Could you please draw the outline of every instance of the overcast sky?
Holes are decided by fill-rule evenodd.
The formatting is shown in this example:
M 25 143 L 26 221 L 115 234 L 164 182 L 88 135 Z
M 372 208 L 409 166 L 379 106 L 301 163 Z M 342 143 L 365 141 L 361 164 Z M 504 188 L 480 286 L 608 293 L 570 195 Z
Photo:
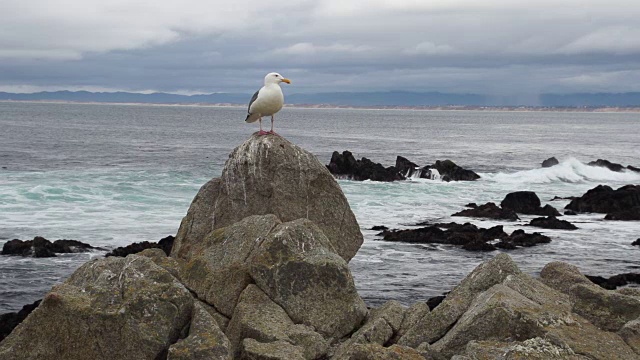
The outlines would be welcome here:
M 278 71 L 293 81 L 287 92 L 377 91 L 398 90 L 496 94 L 500 95 L 579 92 L 617 92 L 640 91 L 640 0 L 546 0 L 528 1 L 510 0 L 283 0 L 279 1 L 227 0 L 0 0 L 0 91 L 26 92 L 65 89 L 147 91 L 190 93 L 230 92 L 254 92 L 267 72 Z

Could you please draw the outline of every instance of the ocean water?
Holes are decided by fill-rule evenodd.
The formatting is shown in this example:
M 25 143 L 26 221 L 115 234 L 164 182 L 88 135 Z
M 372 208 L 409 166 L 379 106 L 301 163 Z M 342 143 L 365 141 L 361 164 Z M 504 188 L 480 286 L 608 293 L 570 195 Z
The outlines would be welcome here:
M 419 221 L 468 221 L 483 227 L 504 224 L 507 232 L 520 228 L 544 233 L 552 237 L 552 243 L 508 252 L 523 270 L 534 275 L 548 262 L 558 260 L 572 262 L 587 274 L 608 276 L 640 269 L 640 249 L 629 244 L 640 236 L 640 222 L 604 221 L 602 214 L 586 214 L 568 218 L 580 228 L 575 231 L 544 230 L 523 227 L 532 217 L 526 216 L 514 223 L 449 217 L 468 203 L 500 202 L 509 191 L 532 190 L 546 203 L 562 209 L 568 201 L 549 201 L 555 196 L 578 196 L 601 183 L 615 188 L 628 184 L 640 184 L 640 173 L 617 173 L 585 164 L 598 158 L 640 167 L 640 114 L 627 113 L 528 112 L 301 109 L 285 108 L 276 118 L 276 132 L 312 152 L 325 164 L 334 150 L 347 150 L 390 166 L 400 154 L 421 165 L 447 158 L 482 175 L 478 182 L 445 182 L 421 179 L 394 183 L 339 181 L 355 213 L 366 240 L 350 264 L 360 295 L 372 306 L 393 298 L 407 304 L 447 292 L 477 265 L 497 253 L 475 253 L 444 245 L 422 245 L 380 242 L 371 227 L 378 224 L 401 229 Z M 0 102 L 0 245 L 13 238 L 28 239 L 41 235 L 51 240 L 66 238 L 110 248 L 144 240 L 155 241 L 176 231 L 200 185 L 220 174 L 229 153 L 257 129 L 257 124 L 244 124 L 245 109 L 224 107 L 14 103 Z M 43 259 L 0 256 L 0 313 L 14 310 L 43 296 L 55 283 L 59 283 L 87 260 L 105 255 L 102 251 Z M 553 155 L 562 162 L 557 167 L 541 169 L 540 162 Z

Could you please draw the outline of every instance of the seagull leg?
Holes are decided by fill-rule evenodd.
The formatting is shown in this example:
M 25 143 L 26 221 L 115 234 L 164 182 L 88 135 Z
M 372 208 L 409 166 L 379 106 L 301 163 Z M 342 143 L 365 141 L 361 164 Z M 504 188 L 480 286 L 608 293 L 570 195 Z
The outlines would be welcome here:
M 271 130 L 268 132 L 269 134 L 280 135 L 276 133 L 273 128 L 274 124 L 274 117 L 272 114 L 271 119 Z
M 269 132 L 265 132 L 262 128 L 262 119 L 260 116 L 259 121 L 259 123 L 260 129 L 258 134 L 261 135 L 267 135 L 268 133 Z

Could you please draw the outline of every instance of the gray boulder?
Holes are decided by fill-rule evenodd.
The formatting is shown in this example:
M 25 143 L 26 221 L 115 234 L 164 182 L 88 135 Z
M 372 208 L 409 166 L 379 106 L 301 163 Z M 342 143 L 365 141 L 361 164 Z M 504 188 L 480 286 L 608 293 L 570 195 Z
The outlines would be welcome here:
M 285 310 L 294 322 L 311 326 L 324 335 L 331 338 L 340 338 L 352 332 L 354 328 L 362 322 L 367 312 L 366 306 L 357 293 L 354 283 L 346 262 L 332 251 L 332 245 L 316 225 L 307 219 L 300 219 L 276 226 L 254 252 L 252 256 L 250 274 L 258 287 Z
M 490 260 L 479 265 L 455 288 L 447 296 L 444 301 L 433 310 L 425 315 L 416 325 L 411 328 L 399 339 L 398 344 L 415 348 L 423 342 L 432 343 L 443 337 L 446 333 L 468 309 L 476 296 L 490 288 L 494 285 L 499 284 L 509 275 L 516 275 L 521 273 L 517 266 L 508 255 L 502 253 Z
M 367 344 L 355 344 L 348 349 L 345 353 L 335 357 L 332 359 L 339 360 L 424 360 L 425 358 L 416 350 L 405 346 L 393 345 L 389 347 L 384 347 L 381 345 L 373 343 Z
M 154 359 L 177 340 L 183 328 L 188 325 L 193 307 L 193 299 L 189 291 L 168 272 L 154 263 L 151 259 L 142 256 L 131 255 L 125 258 L 113 257 L 86 262 L 63 283 L 54 287 L 43 300 L 39 307 L 30 314 L 0 345 L 0 359 L 108 359 Z
M 346 261 L 350 260 L 356 253 L 363 241 L 359 226 L 339 185 L 327 169 L 312 154 L 281 137 L 273 135 L 262 136 L 254 135 L 233 151 L 225 165 L 221 178 L 212 180 L 203 186 L 195 197 L 187 214 L 182 222 L 173 246 L 172 255 L 187 259 L 193 254 L 193 250 L 211 231 L 229 226 L 248 216 L 255 215 L 274 214 L 284 222 L 305 218 L 317 224 L 338 254 Z
M 169 347 L 167 360 L 232 360 L 233 358 L 229 341 L 217 324 L 216 319 L 212 316 L 201 302 L 195 302 L 188 336 Z
M 280 340 L 278 341 L 266 343 L 262 343 L 254 339 L 245 339 L 242 344 L 242 349 L 241 358 L 248 360 L 305 360 L 304 351 L 302 347 L 293 345 L 285 341 Z
M 640 317 L 638 319 L 631 321 L 624 325 L 618 333 L 623 339 L 636 353 L 636 354 L 640 355 Z
M 540 360 L 589 360 L 584 356 L 575 354 L 572 349 L 564 345 L 556 345 L 543 338 L 537 337 L 522 341 L 509 342 L 489 341 L 471 341 L 466 347 L 466 351 L 465 356 L 473 360 L 517 360 L 521 359 Z
M 568 295 L 573 303 L 572 310 L 602 329 L 609 331 L 618 331 L 626 323 L 640 317 L 640 298 L 611 290 L 606 290 L 593 283 L 581 273 L 575 266 L 559 262 L 553 262 L 546 265 L 542 270 L 540 275 L 541 281 L 551 287 Z
M 397 332 L 396 337 L 396 341 L 403 336 L 410 329 L 417 325 L 418 322 L 427 315 L 430 311 L 429 305 L 425 302 L 418 302 L 413 304 L 406 310 L 405 315 L 402 322 L 400 327 Z

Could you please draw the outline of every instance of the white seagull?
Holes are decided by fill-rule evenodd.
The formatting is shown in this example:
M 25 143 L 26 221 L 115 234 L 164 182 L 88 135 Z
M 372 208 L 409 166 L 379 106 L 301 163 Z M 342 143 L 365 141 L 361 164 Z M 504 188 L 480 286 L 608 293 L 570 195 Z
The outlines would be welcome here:
M 260 128 L 259 135 L 276 134 L 273 128 L 274 118 L 274 114 L 282 109 L 284 102 L 284 96 L 279 84 L 283 82 L 290 84 L 290 80 L 277 73 L 273 72 L 266 75 L 264 79 L 264 86 L 257 91 L 250 100 L 248 108 L 248 114 L 245 121 L 249 123 L 252 123 L 259 119 L 260 123 Z M 271 130 L 268 132 L 263 131 L 261 122 L 263 116 L 271 116 Z

